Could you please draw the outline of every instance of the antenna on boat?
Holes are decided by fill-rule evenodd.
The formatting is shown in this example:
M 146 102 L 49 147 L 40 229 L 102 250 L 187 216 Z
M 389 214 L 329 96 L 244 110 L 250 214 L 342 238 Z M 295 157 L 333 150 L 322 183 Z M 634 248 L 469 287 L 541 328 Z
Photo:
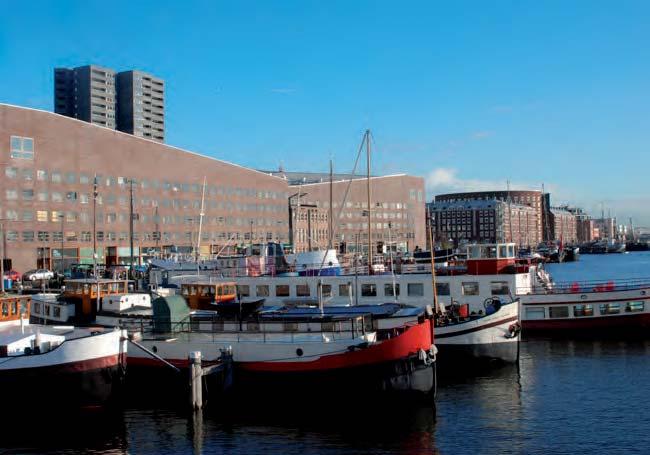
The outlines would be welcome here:
M 391 230 L 392 224 L 390 221 L 388 224 L 388 243 L 390 262 L 392 281 L 392 286 L 394 302 L 397 303 L 398 301 L 398 297 L 396 291 L 396 285 L 394 267 L 393 254 L 392 250 L 391 235 Z
M 370 178 L 371 162 L 371 150 L 370 141 L 371 133 L 369 129 L 365 133 L 366 148 L 367 168 L 367 193 L 368 225 L 368 274 L 371 275 L 373 274 L 372 269 L 372 236 L 371 197 L 371 182 Z
M 442 313 L 438 300 L 437 291 L 435 269 L 435 254 L 433 238 L 432 227 L 432 221 L 430 215 L 430 210 L 427 206 L 426 212 L 427 218 L 429 221 L 429 226 L 428 233 L 430 248 L 431 273 L 432 281 L 432 288 L 434 300 L 434 308 L 436 313 Z

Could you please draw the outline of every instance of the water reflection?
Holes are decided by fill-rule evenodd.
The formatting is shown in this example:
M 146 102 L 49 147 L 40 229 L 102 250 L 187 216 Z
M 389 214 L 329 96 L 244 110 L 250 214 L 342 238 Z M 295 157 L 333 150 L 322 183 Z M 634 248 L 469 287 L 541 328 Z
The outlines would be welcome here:
M 195 414 L 178 407 L 165 407 L 160 397 L 145 404 L 129 401 L 126 410 L 112 413 L 95 413 L 66 416 L 49 412 L 28 412 L 23 419 L 4 409 L 0 444 L 14 453 L 90 453 L 195 454 L 224 452 L 242 454 L 266 452 L 287 454 L 400 453 L 566 453 L 643 451 L 650 443 L 650 434 L 642 429 L 644 422 L 650 421 L 650 399 L 646 391 L 650 378 L 650 342 L 589 341 L 579 340 L 531 340 L 522 343 L 520 364 L 475 373 L 448 375 L 439 386 L 436 406 L 391 403 L 366 397 L 326 398 L 316 390 L 307 394 L 266 400 L 253 392 L 244 399 L 230 403 L 213 403 L 213 411 Z

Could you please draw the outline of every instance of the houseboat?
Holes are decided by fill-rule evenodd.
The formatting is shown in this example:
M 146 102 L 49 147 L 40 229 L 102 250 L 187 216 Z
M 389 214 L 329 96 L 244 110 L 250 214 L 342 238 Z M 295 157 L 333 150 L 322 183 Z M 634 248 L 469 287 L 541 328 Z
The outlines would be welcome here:
M 0 386 L 5 390 L 26 392 L 9 394 L 5 397 L 5 401 L 18 404 L 33 403 L 40 405 L 55 405 L 59 407 L 70 407 L 103 405 L 116 395 L 123 381 L 126 363 L 126 332 L 118 329 L 92 328 L 78 328 L 58 325 L 48 326 L 29 324 L 30 296 L 0 296 L 0 304 L 2 311 L 0 322 Z
M 234 385 L 251 390 L 268 390 L 277 393 L 308 389 L 322 393 L 351 393 L 392 392 L 418 396 L 434 395 L 435 391 L 435 349 L 432 312 L 424 309 L 395 304 L 348 308 L 320 307 L 281 307 L 267 308 L 242 317 L 216 311 L 192 310 L 183 297 L 178 295 L 153 300 L 153 317 L 142 321 L 124 321 L 133 324 L 132 329 L 140 345 L 178 368 L 187 368 L 189 352 L 200 351 L 204 362 L 217 363 L 225 351 L 231 352 L 235 373 Z M 163 363 L 141 350 L 130 353 L 129 366 L 165 368 Z

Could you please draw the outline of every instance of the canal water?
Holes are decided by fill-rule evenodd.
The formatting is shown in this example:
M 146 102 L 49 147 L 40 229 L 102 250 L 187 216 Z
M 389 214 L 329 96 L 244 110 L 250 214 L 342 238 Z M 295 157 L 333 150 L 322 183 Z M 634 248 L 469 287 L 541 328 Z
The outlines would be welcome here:
M 358 400 L 320 400 L 318 389 L 308 396 L 286 397 L 279 406 L 256 406 L 249 401 L 237 409 L 194 416 L 172 407 L 148 403 L 127 406 L 112 413 L 88 413 L 73 416 L 32 410 L 24 417 L 17 417 L 14 410 L 3 407 L 0 422 L 0 452 L 15 453 L 182 454 L 217 453 L 242 454 L 270 453 L 293 454 L 351 454 L 490 453 L 509 454 L 650 453 L 650 392 L 650 341 L 554 341 L 537 339 L 522 342 L 520 365 L 451 379 L 440 385 L 436 405 L 400 406 L 366 402 L 361 396 Z M 623 255 L 582 256 L 580 262 L 549 266 L 557 282 L 649 276 L 650 253 L 632 253 Z

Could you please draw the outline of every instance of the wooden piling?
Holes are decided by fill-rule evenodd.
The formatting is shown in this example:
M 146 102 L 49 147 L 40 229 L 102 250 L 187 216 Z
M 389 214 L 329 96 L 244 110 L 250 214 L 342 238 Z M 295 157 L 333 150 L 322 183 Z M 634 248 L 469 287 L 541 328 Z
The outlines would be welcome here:
M 189 355 L 189 359 L 190 367 L 189 371 L 190 377 L 190 402 L 193 409 L 198 410 L 202 409 L 203 402 L 202 391 L 202 380 L 203 374 L 201 362 L 201 351 L 192 351 Z

